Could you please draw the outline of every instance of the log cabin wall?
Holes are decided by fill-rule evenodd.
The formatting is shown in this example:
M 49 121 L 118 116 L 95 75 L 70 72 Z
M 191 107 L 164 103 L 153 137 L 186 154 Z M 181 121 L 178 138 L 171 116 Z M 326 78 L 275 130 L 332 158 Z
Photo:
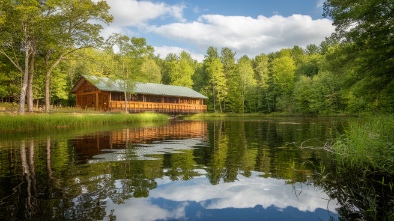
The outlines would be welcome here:
M 127 102 L 128 110 L 129 112 L 136 113 L 149 111 L 150 112 L 157 112 L 171 114 L 182 114 L 206 112 L 208 107 L 204 103 L 203 95 L 199 94 L 200 98 L 171 96 L 167 95 L 147 94 L 138 94 L 128 94 Z M 104 86 L 97 83 L 98 86 L 82 78 L 77 83 L 71 91 L 76 94 L 76 107 L 78 108 L 105 111 L 124 111 L 126 107 L 125 97 L 123 92 L 118 91 L 119 89 L 115 87 L 111 89 L 116 91 L 110 91 L 107 85 Z M 184 90 L 183 88 L 178 90 Z

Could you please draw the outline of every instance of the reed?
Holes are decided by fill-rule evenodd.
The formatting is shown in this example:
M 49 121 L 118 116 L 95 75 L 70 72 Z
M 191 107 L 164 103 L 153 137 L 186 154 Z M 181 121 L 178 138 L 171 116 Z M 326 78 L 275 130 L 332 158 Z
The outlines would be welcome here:
M 68 128 L 90 127 L 95 126 L 102 126 L 116 124 L 124 124 L 150 122 L 168 121 L 169 117 L 163 114 L 148 113 L 136 114 L 123 114 L 119 113 L 105 114 L 84 114 L 78 113 L 70 114 L 64 113 L 60 114 L 28 114 L 24 115 L 6 114 L 0 115 L 0 133 L 6 133 L 49 130 Z
M 394 173 L 394 115 L 382 115 L 378 116 L 368 116 L 349 123 L 349 127 L 344 135 L 338 138 L 332 147 L 335 154 L 338 165 L 349 168 L 361 169 L 392 174 Z

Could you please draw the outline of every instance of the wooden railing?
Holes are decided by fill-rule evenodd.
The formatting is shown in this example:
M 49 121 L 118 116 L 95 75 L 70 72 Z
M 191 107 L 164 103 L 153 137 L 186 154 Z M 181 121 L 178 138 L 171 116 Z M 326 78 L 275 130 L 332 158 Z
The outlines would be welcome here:
M 207 110 L 207 105 L 191 104 L 180 103 L 182 104 L 174 103 L 164 103 L 142 102 L 130 102 L 132 101 L 128 102 L 128 111 L 132 113 L 145 112 L 156 112 L 172 114 L 180 114 L 197 113 L 206 112 Z M 111 101 L 109 106 L 110 110 L 124 110 L 126 105 L 124 101 Z

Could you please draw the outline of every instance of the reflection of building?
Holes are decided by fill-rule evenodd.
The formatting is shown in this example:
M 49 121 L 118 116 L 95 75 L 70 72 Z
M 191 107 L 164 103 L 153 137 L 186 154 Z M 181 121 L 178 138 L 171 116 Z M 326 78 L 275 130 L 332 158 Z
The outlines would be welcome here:
M 111 143 L 114 144 L 135 143 L 150 143 L 154 141 L 173 140 L 195 138 L 202 138 L 206 137 L 207 130 L 207 126 L 206 122 L 188 121 L 182 121 L 178 122 L 159 127 L 143 128 L 139 128 L 123 129 L 122 131 L 118 131 L 112 132 L 111 137 Z
M 108 132 L 102 132 L 90 135 L 86 135 L 79 137 L 75 140 L 69 141 L 72 142 L 77 153 L 84 161 L 90 160 L 94 156 L 101 154 L 103 150 L 114 149 L 125 149 L 127 144 L 148 143 L 154 143 L 155 141 L 176 140 L 183 140 L 195 138 L 205 140 L 207 139 L 207 122 L 187 121 L 181 121 L 179 122 L 174 122 L 164 126 L 145 128 L 129 128 Z
M 126 106 L 124 88 L 127 87 L 131 89 L 126 90 L 127 102 L 127 107 L 130 112 L 139 112 L 150 111 L 174 114 L 206 112 L 207 108 L 203 101 L 208 98 L 207 97 L 189 88 L 185 87 L 150 83 L 137 83 L 134 85 L 125 85 L 124 81 L 118 80 L 112 80 L 108 78 L 89 76 L 83 76 L 75 85 L 70 92 L 76 94 L 76 107 L 84 109 L 91 108 L 97 110 L 109 111 L 114 110 L 120 110 L 125 109 Z

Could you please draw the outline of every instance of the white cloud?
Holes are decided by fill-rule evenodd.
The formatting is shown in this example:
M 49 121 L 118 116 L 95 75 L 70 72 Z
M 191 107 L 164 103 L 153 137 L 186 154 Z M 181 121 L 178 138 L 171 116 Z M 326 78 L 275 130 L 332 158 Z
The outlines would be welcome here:
M 268 17 L 261 15 L 256 18 L 244 16 L 229 16 L 209 14 L 202 15 L 196 20 L 187 22 L 183 15 L 186 6 L 184 3 L 172 5 L 162 2 L 127 0 L 108 0 L 107 2 L 111 7 L 110 12 L 114 17 L 114 22 L 109 27 L 104 25 L 105 28 L 102 33 L 103 37 L 107 37 L 114 32 L 119 32 L 126 35 L 143 37 L 149 34 L 157 35 L 163 38 L 167 38 L 172 42 L 180 41 L 184 44 L 189 44 L 188 48 L 182 49 L 175 43 L 155 43 L 156 53 L 164 57 L 169 53 L 178 53 L 183 50 L 188 51 L 195 60 L 202 61 L 207 48 L 213 46 L 220 50 L 223 47 L 228 47 L 236 52 L 237 56 L 247 55 L 253 57 L 262 53 L 268 53 L 277 51 L 297 45 L 303 47 L 309 44 L 319 44 L 334 31 L 335 27 L 332 25 L 332 21 L 328 19 L 317 19 L 313 20 L 310 16 L 296 14 L 286 17 L 279 15 L 275 15 Z M 324 0 L 316 0 L 316 7 L 322 7 Z M 194 13 L 204 11 L 197 7 L 193 7 Z M 136 28 L 132 33 L 129 28 Z M 152 22 L 156 22 L 154 26 Z M 149 45 L 149 37 L 147 40 Z
M 317 3 L 317 5 L 315 5 L 319 8 L 322 8 L 324 3 L 326 0 L 318 0 Z
M 159 26 L 151 26 L 148 30 L 152 32 L 171 39 L 187 42 L 201 48 L 206 48 L 213 46 L 218 48 L 227 47 L 231 48 L 239 55 L 245 54 L 250 56 L 277 51 L 283 48 L 293 47 L 295 45 L 303 47 L 309 44 L 318 44 L 322 41 L 334 31 L 334 27 L 329 19 L 320 19 L 314 20 L 309 16 L 296 14 L 288 17 L 277 15 L 270 17 L 260 16 L 256 18 L 241 16 L 201 15 L 197 21 L 186 23 L 175 23 Z
M 178 55 L 183 51 L 185 51 L 190 54 L 192 58 L 200 62 L 203 61 L 204 57 L 204 55 L 202 54 L 192 52 L 189 50 L 184 48 L 172 46 L 156 46 L 154 47 L 155 51 L 155 55 L 156 54 L 160 55 L 160 58 L 165 59 L 166 57 L 169 53 L 178 54 Z
M 156 3 L 148 1 L 124 0 L 107 0 L 107 2 L 111 7 L 109 11 L 114 17 L 114 21 L 110 26 L 117 26 L 126 27 L 131 26 L 142 27 L 146 25 L 148 21 L 158 18 L 168 16 L 176 19 L 178 21 L 183 22 L 187 21 L 183 17 L 183 13 L 184 5 L 175 5 L 171 6 L 167 4 L 162 2 Z

